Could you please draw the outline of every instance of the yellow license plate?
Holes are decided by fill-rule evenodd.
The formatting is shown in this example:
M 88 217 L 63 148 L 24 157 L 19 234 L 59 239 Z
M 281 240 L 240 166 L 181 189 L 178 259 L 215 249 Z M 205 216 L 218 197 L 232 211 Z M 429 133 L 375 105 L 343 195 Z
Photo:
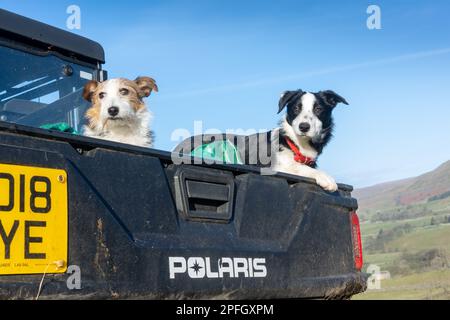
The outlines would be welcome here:
M 51 169 L 27 166 L 0 164 L 0 275 L 48 273 L 63 273 L 67 270 L 68 218 L 67 173 L 63 170 Z

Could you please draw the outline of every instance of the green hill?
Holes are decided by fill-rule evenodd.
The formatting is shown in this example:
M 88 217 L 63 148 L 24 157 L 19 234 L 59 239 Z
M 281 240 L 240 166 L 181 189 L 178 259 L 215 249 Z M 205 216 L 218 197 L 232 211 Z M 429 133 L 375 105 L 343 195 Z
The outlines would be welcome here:
M 432 171 L 413 178 L 386 183 L 367 188 L 357 190 L 352 194 L 358 199 L 362 233 L 365 268 L 371 265 L 376 265 L 383 271 L 389 272 L 391 279 L 383 280 L 379 289 L 369 290 L 365 293 L 354 297 L 354 299 L 450 299 L 450 160 Z
M 397 181 L 384 183 L 370 187 L 355 190 L 352 196 L 357 197 L 360 209 L 359 212 L 363 219 L 368 218 L 375 213 L 381 211 L 394 208 L 412 206 L 412 205 L 429 203 L 433 200 L 442 200 L 450 197 L 450 160 L 443 164 L 434 170 L 416 177 Z

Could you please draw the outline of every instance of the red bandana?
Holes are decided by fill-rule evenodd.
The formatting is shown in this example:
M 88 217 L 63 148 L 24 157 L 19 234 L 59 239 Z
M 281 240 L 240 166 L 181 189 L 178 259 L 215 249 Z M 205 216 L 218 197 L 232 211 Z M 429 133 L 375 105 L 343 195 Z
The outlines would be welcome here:
M 294 154 L 294 160 L 297 162 L 304 164 L 308 166 L 313 166 L 315 163 L 315 159 L 313 158 L 307 157 L 302 154 L 299 149 L 294 143 L 292 140 L 287 137 L 285 137 L 286 143 L 287 143 Z

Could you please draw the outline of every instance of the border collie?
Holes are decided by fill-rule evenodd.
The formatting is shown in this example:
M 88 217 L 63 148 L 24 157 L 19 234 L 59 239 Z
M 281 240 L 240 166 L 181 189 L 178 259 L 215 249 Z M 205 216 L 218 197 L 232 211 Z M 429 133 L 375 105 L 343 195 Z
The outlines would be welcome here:
M 333 124 L 332 112 L 339 102 L 348 105 L 346 100 L 334 92 L 329 90 L 316 93 L 305 92 L 301 90 L 295 91 L 287 91 L 282 94 L 279 103 L 279 114 L 287 106 L 287 112 L 278 129 L 279 148 L 273 156 L 272 163 L 272 170 L 306 177 L 315 179 L 316 183 L 324 189 L 331 192 L 337 191 L 338 187 L 334 179 L 326 173 L 316 169 L 316 162 L 323 149 L 332 137 Z
M 152 115 L 144 103 L 143 98 L 149 97 L 152 91 L 158 92 L 158 88 L 154 79 L 147 77 L 138 77 L 134 81 L 122 78 L 118 78 L 107 80 L 103 82 L 98 82 L 94 80 L 90 81 L 85 85 L 83 93 L 83 98 L 92 103 L 85 115 L 89 123 L 83 127 L 83 135 L 114 141 L 146 147 L 151 147 L 153 143 L 152 133 L 149 127 Z

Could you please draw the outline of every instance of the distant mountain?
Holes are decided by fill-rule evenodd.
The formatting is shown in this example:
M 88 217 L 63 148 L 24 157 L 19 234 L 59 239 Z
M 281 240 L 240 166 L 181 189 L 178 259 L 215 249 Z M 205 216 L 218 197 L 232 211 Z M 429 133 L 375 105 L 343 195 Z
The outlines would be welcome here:
M 361 210 L 373 209 L 377 210 L 399 206 L 409 205 L 427 201 L 432 197 L 438 198 L 441 196 L 445 197 L 450 190 L 450 161 L 447 161 L 434 170 L 417 177 L 379 184 L 374 186 L 355 190 L 352 195 L 357 198 Z

